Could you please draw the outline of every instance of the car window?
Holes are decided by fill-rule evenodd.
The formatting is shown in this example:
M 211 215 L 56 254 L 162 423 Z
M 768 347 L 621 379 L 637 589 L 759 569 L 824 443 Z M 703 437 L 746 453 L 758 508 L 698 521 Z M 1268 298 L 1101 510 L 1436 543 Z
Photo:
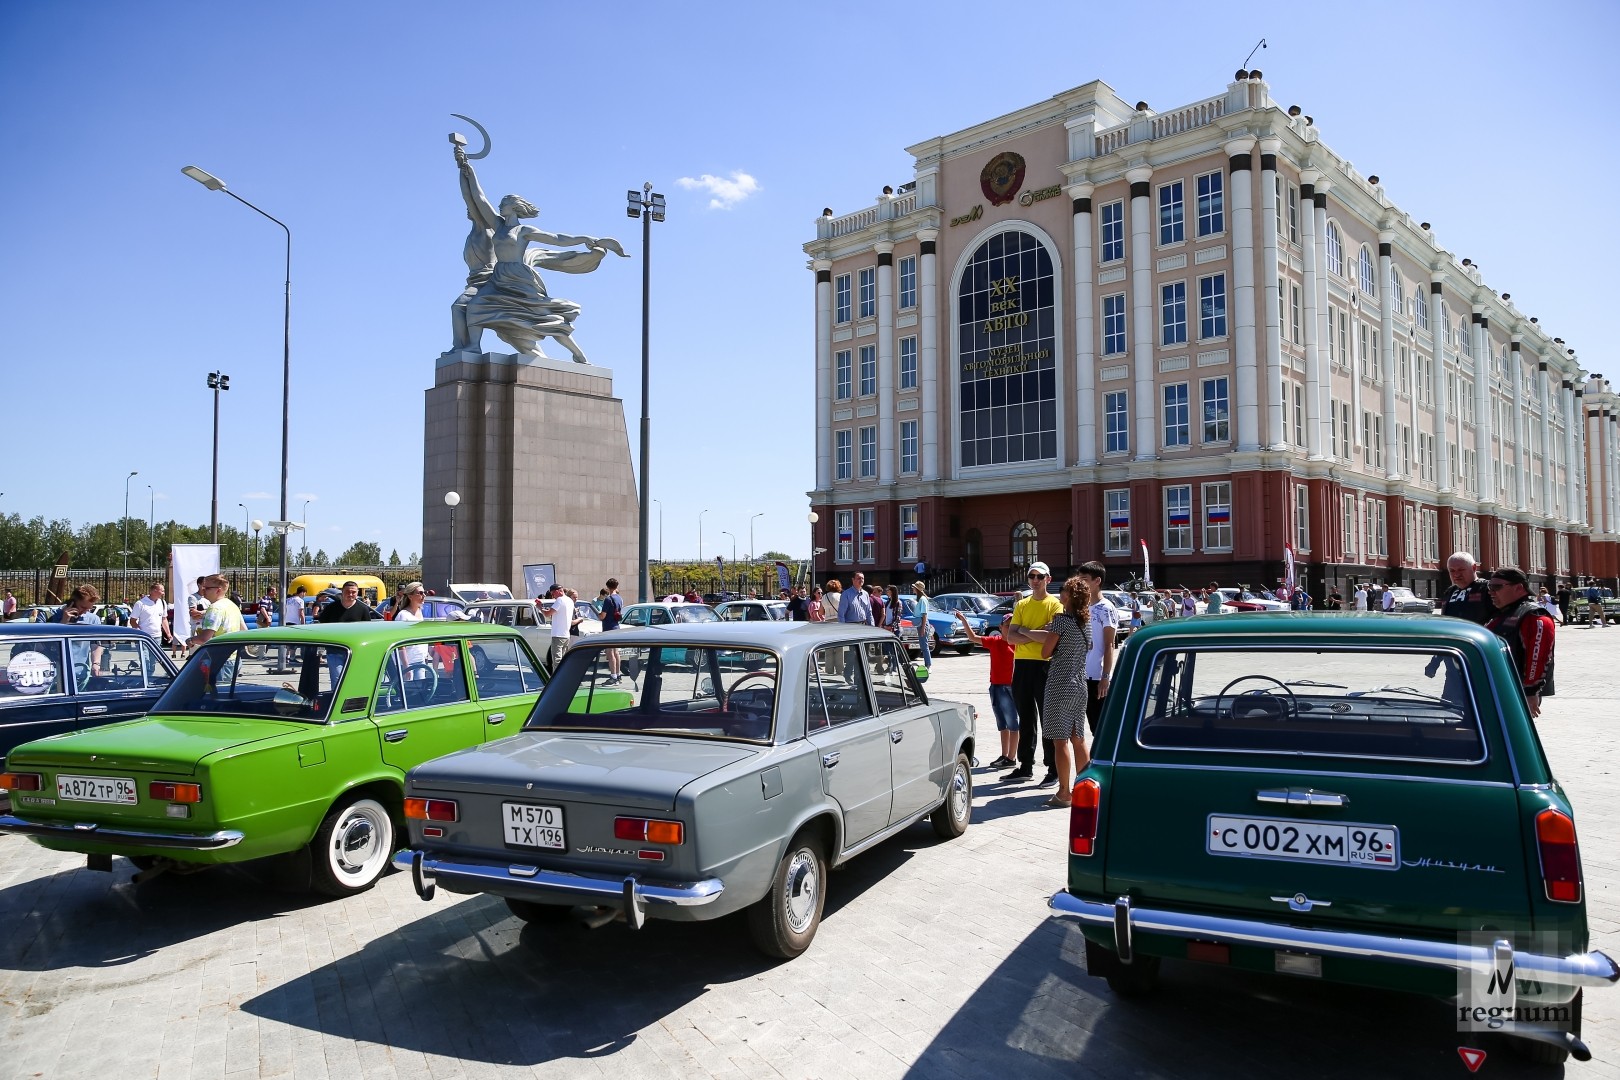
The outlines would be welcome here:
M 657 646 L 637 651 L 637 675 L 633 681 L 613 676 L 610 648 L 583 644 L 571 647 L 548 685 L 526 727 L 658 732 L 678 736 L 769 741 L 773 729 L 779 662 L 775 655 L 758 649 L 699 646 Z
M 333 708 L 333 691 L 350 659 L 347 649 L 323 644 L 288 646 L 284 669 L 276 647 L 262 647 L 253 641 L 255 634 L 234 635 L 235 640 L 213 641 L 197 650 L 152 709 L 152 713 L 168 715 L 225 715 L 320 721 L 339 711 Z
M 875 641 L 864 643 L 866 671 L 871 683 L 880 714 L 899 711 L 914 705 L 916 701 L 905 673 L 897 641 Z
M 669 612 L 663 608 L 652 608 L 650 611 L 652 625 L 667 625 L 672 621 Z
M 724 621 L 745 621 L 748 617 L 747 613 L 744 607 L 740 605 L 726 607 L 723 611 L 717 611 L 717 615 Z
M 808 675 L 807 712 L 807 732 L 869 718 L 872 714 L 865 678 L 865 664 L 859 644 L 828 645 L 817 651 Z
M 540 680 L 526 653 L 514 639 L 479 639 L 470 644 L 469 651 L 472 659 L 474 679 L 479 698 L 484 699 L 534 692 L 541 688 Z
M 67 690 L 62 657 L 62 645 L 59 640 L 28 639 L 12 641 L 0 646 L 0 695 L 0 703 L 23 699 L 36 700 L 65 694 Z
M 1454 652 L 1431 650 L 1208 648 L 1165 649 L 1154 655 L 1138 730 L 1138 741 L 1146 747 L 1416 759 L 1472 764 L 1485 759 L 1485 744 L 1461 657 Z
M 624 615 L 622 621 L 624 625 L 631 626 L 643 626 L 647 625 L 647 609 L 638 607 L 629 609 Z
M 515 615 L 514 624 L 519 627 L 533 627 L 539 625 L 535 609 L 532 604 L 525 604 L 515 609 Z
M 674 620 L 679 623 L 704 623 L 721 621 L 713 609 L 706 606 L 693 604 L 675 609 Z

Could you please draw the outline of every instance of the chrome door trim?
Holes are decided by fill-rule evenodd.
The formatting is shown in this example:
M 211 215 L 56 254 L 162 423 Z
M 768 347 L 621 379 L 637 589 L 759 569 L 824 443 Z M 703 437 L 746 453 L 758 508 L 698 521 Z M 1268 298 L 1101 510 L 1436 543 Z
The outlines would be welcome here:
M 1141 768 L 1155 770 L 1174 770 L 1277 774 L 1296 774 L 1309 771 L 1313 777 L 1336 777 L 1373 780 L 1392 780 L 1499 788 L 1513 790 L 1519 786 L 1509 781 L 1472 779 L 1463 777 L 1443 777 L 1400 774 L 1364 773 L 1264 766 L 1250 767 L 1217 764 L 1117 761 L 1112 763 L 1113 768 Z

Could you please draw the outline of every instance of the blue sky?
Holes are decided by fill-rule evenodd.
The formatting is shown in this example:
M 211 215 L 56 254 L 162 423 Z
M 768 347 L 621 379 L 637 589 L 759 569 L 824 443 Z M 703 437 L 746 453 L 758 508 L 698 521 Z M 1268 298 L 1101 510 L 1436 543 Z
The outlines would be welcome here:
M 478 165 L 487 192 L 520 192 L 540 207 L 542 228 L 619 237 L 634 256 L 551 287 L 584 306 L 575 337 L 596 362 L 614 368 L 634 444 L 639 405 L 640 235 L 623 210 L 625 190 L 649 180 L 669 198 L 669 220 L 653 227 L 653 497 L 662 501 L 664 554 L 694 556 L 704 508 L 704 556 L 746 554 L 753 513 L 756 549 L 807 550 L 806 491 L 813 483 L 813 280 L 801 250 L 823 205 L 847 214 L 912 176 L 905 148 L 1098 78 L 1163 110 L 1221 92 L 1252 47 L 1277 100 L 1313 114 L 1325 140 L 1460 255 L 1481 263 L 1486 281 L 1575 347 L 1587 369 L 1618 375 L 1599 330 L 1613 285 L 1598 256 L 1619 247 L 1615 186 L 1615 3 L 1267 5 L 1158 3 L 1134 16 L 1093 6 L 960 4 L 453 5 L 410 2 L 126 3 L 8 0 L 0 6 L 0 97 L 9 148 L 0 167 L 0 364 L 8 444 L 25 434 L 36 455 L 5 454 L 0 510 L 83 521 L 117 518 L 132 468 L 131 516 L 146 513 L 151 482 L 159 520 L 207 521 L 211 400 L 204 375 L 216 366 L 233 377 L 222 404 L 221 521 L 277 514 L 283 237 L 273 225 L 179 173 L 196 163 L 293 228 L 291 515 L 308 503 L 311 549 L 371 540 L 404 556 L 420 547 L 423 394 L 449 338 L 448 305 L 462 287 L 465 225 L 447 136 L 467 113 L 491 131 L 494 151 Z M 730 182 L 720 193 L 679 181 L 707 176 Z

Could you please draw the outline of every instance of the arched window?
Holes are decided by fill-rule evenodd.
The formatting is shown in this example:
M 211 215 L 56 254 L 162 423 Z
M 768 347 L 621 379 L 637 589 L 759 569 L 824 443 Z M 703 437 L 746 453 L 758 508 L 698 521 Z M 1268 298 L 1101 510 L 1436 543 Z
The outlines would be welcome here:
M 1390 270 L 1390 278 L 1389 282 L 1390 296 L 1394 310 L 1399 311 L 1404 311 L 1404 283 L 1397 268 L 1392 264 Z
M 1030 522 L 1018 522 L 1011 531 L 1011 555 L 1013 566 L 1020 571 L 1025 570 L 1038 559 L 1037 542 L 1037 530 Z
M 1342 243 L 1339 231 L 1335 223 L 1329 222 L 1327 226 L 1326 243 L 1326 259 L 1328 271 L 1341 278 L 1344 274 Z
M 1361 245 L 1358 273 L 1360 289 L 1369 296 L 1377 296 L 1377 283 L 1373 259 L 1370 249 L 1367 245 Z

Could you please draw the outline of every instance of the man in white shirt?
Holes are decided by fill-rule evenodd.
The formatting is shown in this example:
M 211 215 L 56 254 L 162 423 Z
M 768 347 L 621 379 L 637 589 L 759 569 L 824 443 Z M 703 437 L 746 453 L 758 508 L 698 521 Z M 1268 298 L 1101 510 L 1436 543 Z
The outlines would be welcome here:
M 1390 587 L 1386 586 L 1381 591 L 1381 604 L 1382 610 L 1386 613 L 1394 612 L 1395 602 L 1395 597 Z
M 1366 583 L 1358 583 L 1353 598 L 1353 609 L 1357 611 L 1368 611 L 1368 593 Z
M 551 637 L 549 657 L 550 670 L 555 671 L 569 643 L 571 626 L 573 620 L 574 606 L 573 602 L 565 593 L 561 585 L 553 583 L 548 593 L 547 604 L 551 618 Z
M 1079 575 L 1089 589 L 1090 645 L 1085 662 L 1085 677 L 1087 684 L 1087 723 L 1094 737 L 1111 679 L 1114 656 L 1114 645 L 1120 621 L 1119 611 L 1102 593 L 1106 570 L 1099 562 L 1091 561 L 1079 567 Z
M 160 583 L 154 583 L 146 596 L 132 604 L 132 616 L 135 626 L 159 644 L 163 642 L 168 605 L 164 599 L 165 587 Z
M 299 585 L 283 604 L 282 626 L 300 626 L 305 624 L 305 610 L 307 586 Z

